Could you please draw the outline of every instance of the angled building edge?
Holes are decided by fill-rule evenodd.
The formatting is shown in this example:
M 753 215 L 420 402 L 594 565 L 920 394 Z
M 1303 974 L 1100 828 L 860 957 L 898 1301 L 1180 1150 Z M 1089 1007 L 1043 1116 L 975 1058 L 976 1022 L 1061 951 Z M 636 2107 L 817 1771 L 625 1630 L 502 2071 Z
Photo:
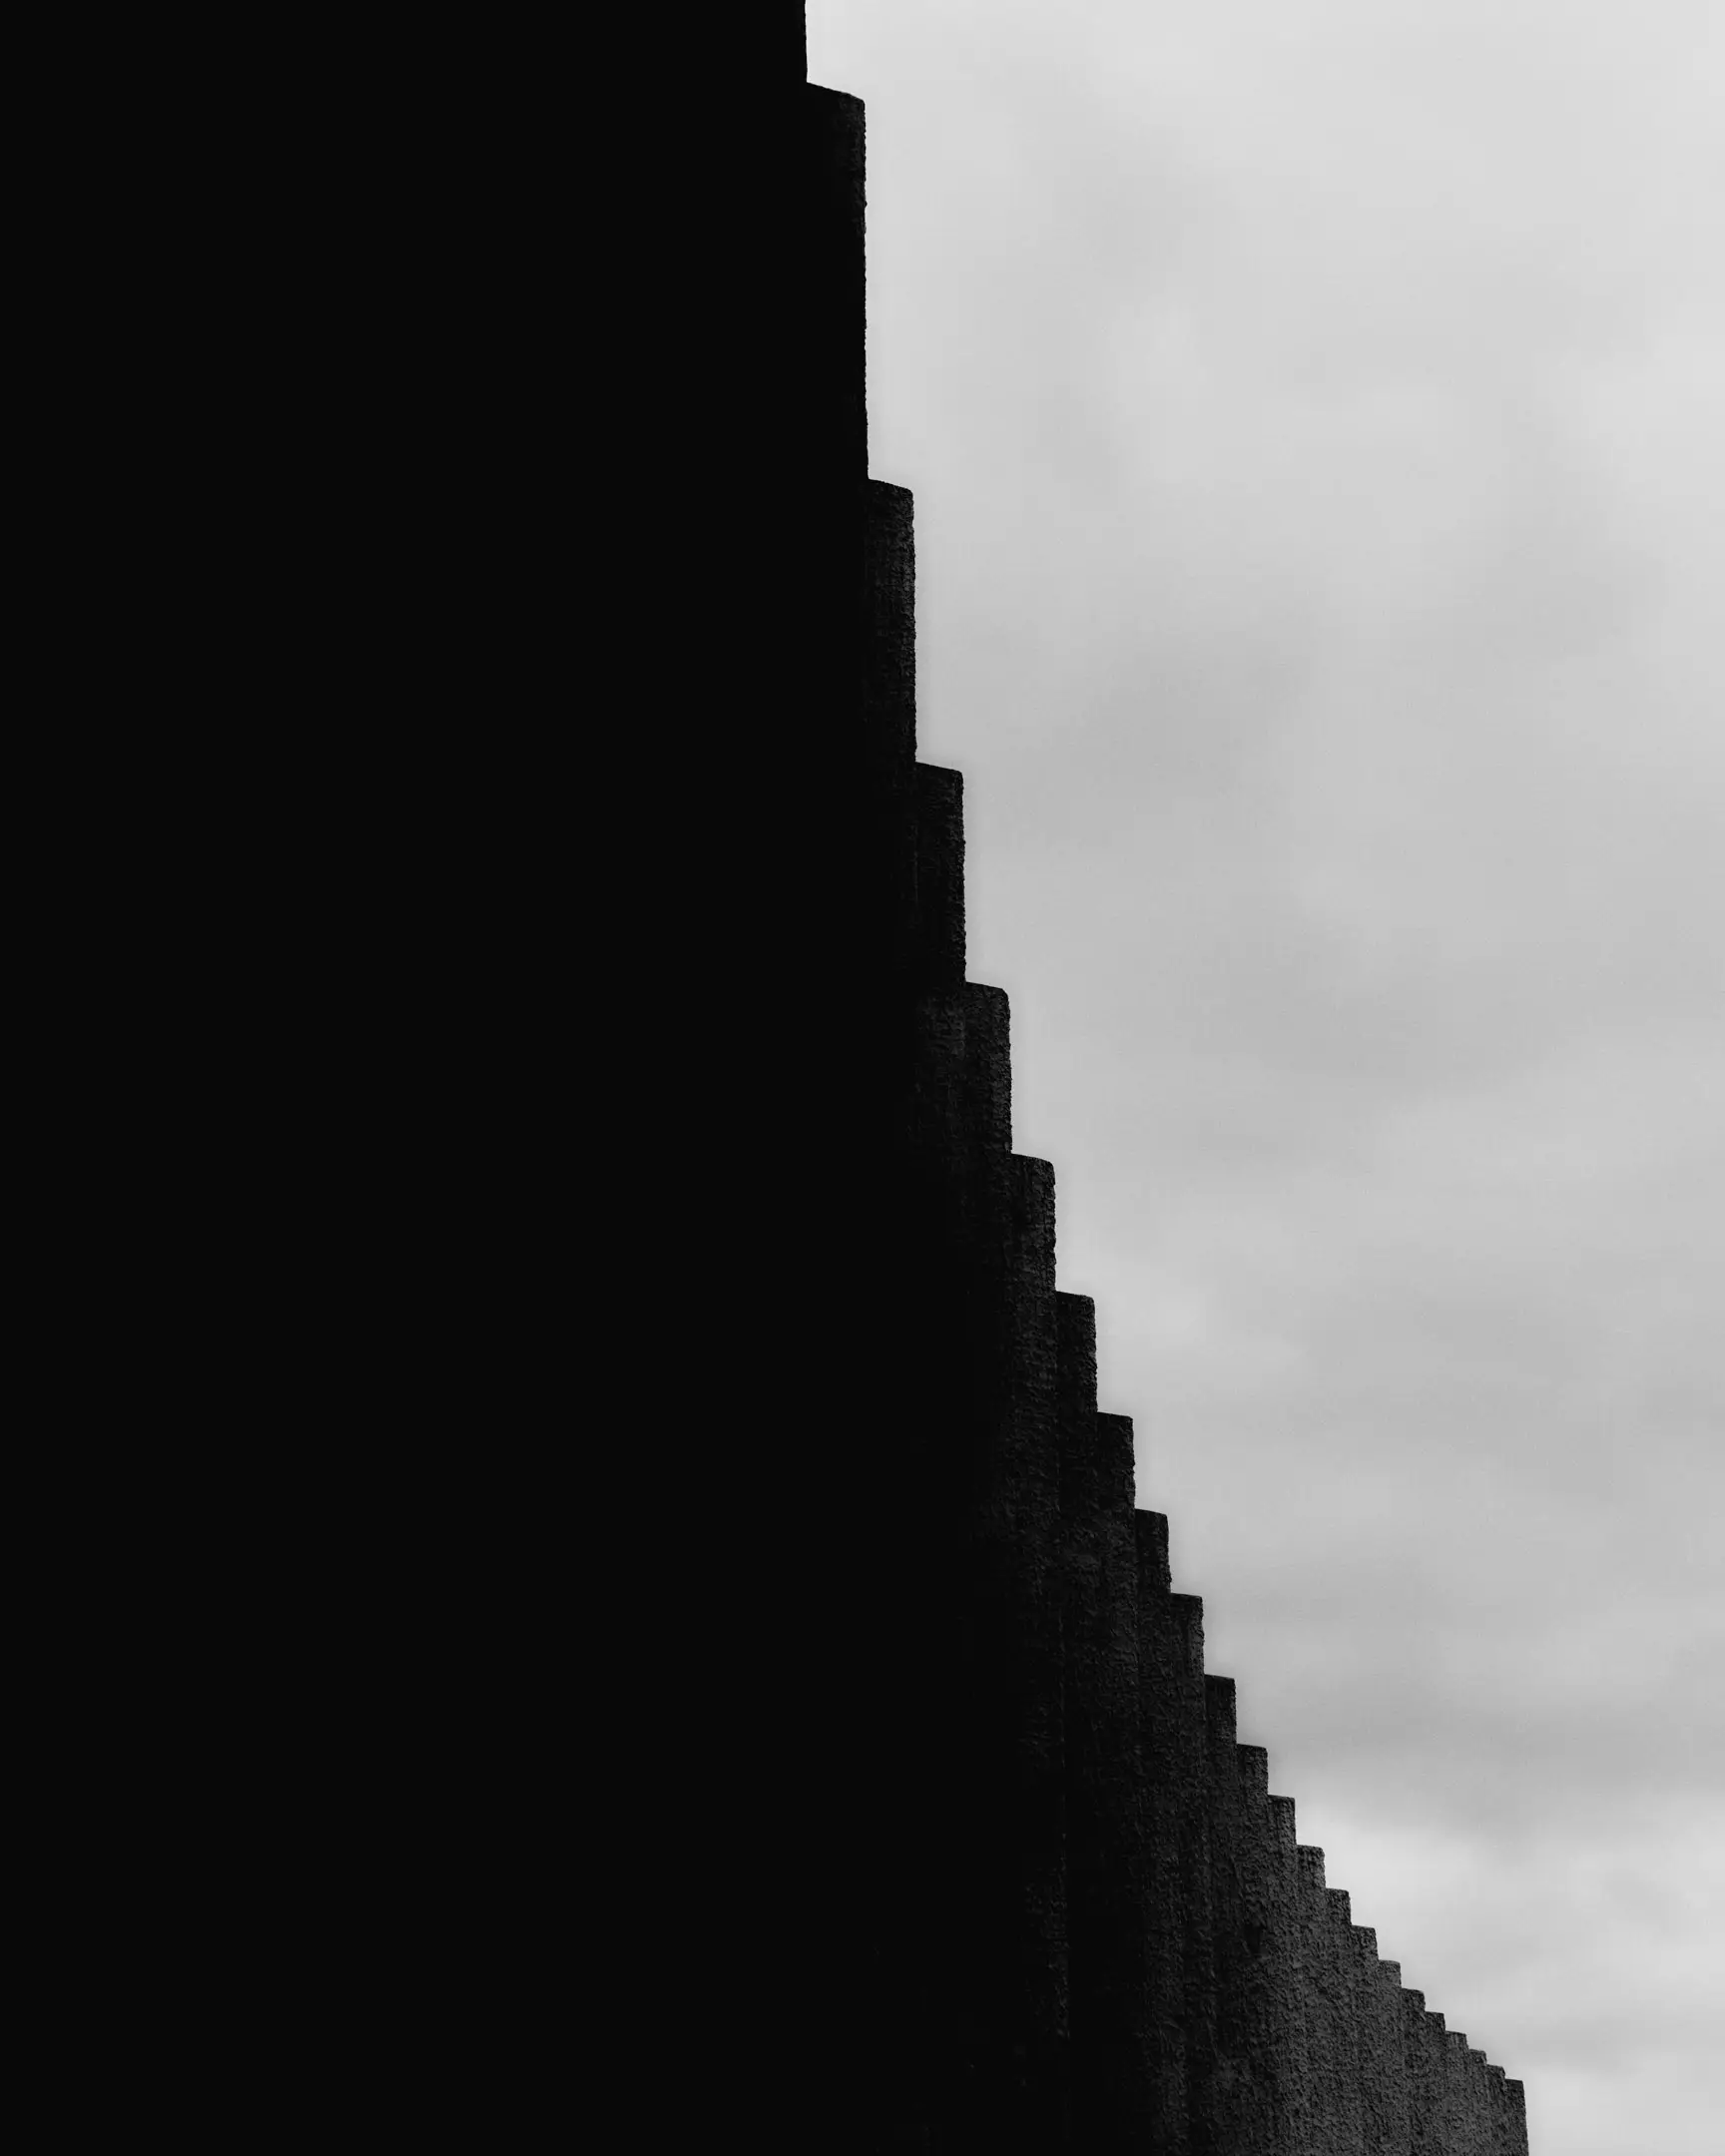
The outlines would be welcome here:
M 1268 1756 L 1237 1741 L 1234 1683 L 1205 1670 L 1202 1602 L 1170 1587 L 1166 1519 L 1135 1508 L 1131 1422 L 1098 1409 L 1094 1306 L 1056 1288 L 1054 1170 L 1012 1151 L 1008 998 L 964 973 L 962 779 L 916 760 L 913 502 L 907 490 L 868 477 L 863 389 L 864 113 L 857 99 L 798 82 L 781 90 L 787 331 L 777 505 L 796 533 L 772 558 L 791 597 L 771 703 L 806 774 L 820 846 L 789 833 L 774 860 L 786 982 L 798 983 L 831 1127 L 794 1127 L 818 1282 L 788 1282 L 783 1320 L 821 1335 L 812 1363 L 839 1377 L 811 1415 L 807 1478 L 823 1509 L 820 1563 L 794 1576 L 820 1598 L 819 1662 L 788 1647 L 781 1719 L 803 1734 L 811 1786 L 792 1805 L 837 1832 L 830 1890 L 812 1896 L 806 1952 L 826 2011 L 811 2014 L 809 2145 L 953 2156 L 1526 2156 L 1522 2091 L 1408 1990 L 1271 1788 Z M 786 1850 L 808 1845 L 789 1813 Z M 817 953 L 839 957 L 818 987 Z

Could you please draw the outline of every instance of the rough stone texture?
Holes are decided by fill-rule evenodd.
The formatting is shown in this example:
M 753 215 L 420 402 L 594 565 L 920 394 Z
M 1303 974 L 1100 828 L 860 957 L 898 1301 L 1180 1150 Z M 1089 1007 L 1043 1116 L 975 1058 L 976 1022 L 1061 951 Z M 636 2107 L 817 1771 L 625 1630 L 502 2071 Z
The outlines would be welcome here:
M 1141 1775 L 1148 2009 L 1152 2036 L 1152 2147 L 1185 2156 L 1191 2147 L 1187 2006 L 1188 1855 L 1196 1830 L 1186 1792 L 1193 1772 L 1190 1716 L 1182 1713 L 1183 1697 L 1170 1584 L 1167 1517 L 1137 1511 L 1133 1522 L 1138 1584 Z
M 914 768 L 915 852 L 905 967 L 909 978 L 927 989 L 950 990 L 963 984 L 965 959 L 963 868 L 962 775 L 917 763 Z
M 1066 1669 L 1067 1855 L 1071 1961 L 1072 2117 L 1075 2145 L 1102 2151 L 1143 2149 L 1151 2128 L 1154 2063 L 1149 2029 L 1137 1704 L 1139 1695 L 1137 1566 L 1133 1529 L 1133 1467 L 1130 1425 L 1096 1410 L 1095 1307 L 1087 1297 L 1057 1296 L 1062 1476 L 1063 1600 Z
M 1494 2156 L 1496 2134 L 1487 2061 L 1483 2050 L 1470 2047 L 1467 2053 L 1467 2081 L 1468 2123 L 1474 2146 L 1485 2156 Z
M 1210 2075 L 1205 2097 L 1200 2145 L 1221 2150 L 1253 2148 L 1251 2090 L 1244 2063 L 1245 2038 L 1241 2012 L 1244 1913 L 1241 1899 L 1235 1686 L 1231 1679 L 1206 1675 L 1203 1680 L 1205 1717 L 1205 1776 L 1203 1801 L 1209 1829 L 1211 1963 L 1215 1997 Z
M 1236 2010 L 1240 2065 L 1252 2088 L 1251 2137 L 1243 2147 L 1273 2152 L 1279 2145 L 1279 2126 L 1292 2097 L 1291 2051 L 1296 2038 L 1295 1987 L 1279 1822 L 1269 1790 L 1269 1755 L 1260 1747 L 1238 1746 L 1237 1755 L 1240 1951 Z
M 867 471 L 865 388 L 864 108 L 860 98 L 809 84 L 803 94 L 806 153 L 805 176 L 811 228 L 809 249 L 799 266 L 807 295 L 802 363 L 808 381 L 818 385 L 821 398 L 810 441 L 811 456 L 830 459 L 832 471 L 848 480 L 862 481 Z
M 1467 2066 L 1468 2047 L 1464 2033 L 1444 2027 L 1442 2042 L 1443 2103 L 1447 2150 L 1464 2152 L 1464 2156 L 1473 2156 L 1475 2144 Z
M 1278 2151 L 1300 2151 L 1307 2146 L 1316 2097 L 1305 2000 L 1306 1970 L 1302 1936 L 1300 1865 L 1294 1800 L 1272 1795 L 1268 1800 L 1271 1834 L 1268 1848 L 1269 1937 L 1267 1949 L 1271 1962 L 1274 2055 L 1271 2068 L 1276 2100 Z
M 1524 2085 L 1522 2081 L 1504 2076 L 1498 2132 L 1499 2147 L 1504 2156 L 1525 2156 L 1528 2149 Z
M 1365 2100 L 1364 2145 L 1368 2156 L 1411 2156 L 1408 2088 L 1400 1991 L 1401 1965 L 1379 1959 L 1375 1929 L 1356 1926 L 1362 2055 L 1362 2082 Z
M 1329 1945 L 1329 1914 L 1323 1850 L 1302 1844 L 1298 1849 L 1298 1918 L 1303 1973 L 1302 1994 L 1311 2103 L 1304 2127 L 1303 2156 L 1327 2156 L 1338 2142 L 1341 2106 L 1341 2031 Z
M 1405 2012 L 1404 2035 L 1410 2095 L 1411 2143 L 1415 2156 L 1452 2156 L 1451 2131 L 1446 2096 L 1443 2016 L 1424 2008 L 1424 1994 L 1417 1991 L 1404 1992 Z
M 1328 1925 L 1325 1953 L 1337 2031 L 1337 2122 L 1334 2144 L 1339 2156 L 1362 2156 L 1364 2133 L 1364 2078 L 1361 2058 L 1357 1958 L 1352 1935 L 1351 1898 L 1346 1890 L 1329 1888 L 1326 1894 Z
M 865 765 L 897 775 L 907 767 L 915 750 L 915 676 L 913 498 L 908 489 L 869 480 L 863 489 L 862 606 L 863 680 L 862 758 Z

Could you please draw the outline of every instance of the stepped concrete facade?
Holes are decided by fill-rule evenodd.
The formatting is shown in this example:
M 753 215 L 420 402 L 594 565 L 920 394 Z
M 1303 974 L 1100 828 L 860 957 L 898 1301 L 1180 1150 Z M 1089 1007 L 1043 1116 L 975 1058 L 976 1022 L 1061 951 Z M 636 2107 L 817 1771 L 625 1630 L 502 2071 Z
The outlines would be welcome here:
M 1094 1304 L 1056 1286 L 1055 1169 L 1013 1151 L 1008 998 L 965 976 L 962 777 L 916 760 L 912 496 L 867 475 L 864 395 L 864 112 L 857 98 L 806 82 L 801 23 L 789 8 L 770 86 L 785 191 L 787 427 L 796 431 L 780 508 L 799 521 L 787 640 L 825 747 L 812 760 L 831 816 L 832 866 L 807 872 L 842 956 L 848 988 L 836 1094 L 858 1127 L 848 1163 L 823 1190 L 851 1225 L 832 1273 L 835 1337 L 850 1362 L 835 1431 L 860 1445 L 855 1495 L 830 1523 L 836 1609 L 824 1650 L 845 1673 L 854 1740 L 838 1739 L 833 1771 L 849 1792 L 841 1911 L 854 1965 L 832 1995 L 842 2132 L 817 2131 L 809 2146 L 1055 2156 L 1527 2156 L 1523 2089 L 1409 1988 L 1299 1831 L 1264 1750 L 1237 1742 L 1235 1681 L 1205 1669 L 1203 1602 L 1170 1582 L 1167 1519 L 1135 1505 L 1133 1423 L 1099 1407 Z

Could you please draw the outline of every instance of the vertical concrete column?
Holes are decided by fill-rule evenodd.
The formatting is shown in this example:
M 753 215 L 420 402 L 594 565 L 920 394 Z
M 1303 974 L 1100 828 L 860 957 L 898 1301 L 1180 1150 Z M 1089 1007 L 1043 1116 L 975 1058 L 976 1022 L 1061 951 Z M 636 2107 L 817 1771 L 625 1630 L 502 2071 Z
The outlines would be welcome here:
M 1136 1530 L 1134 1425 L 1128 1416 L 1099 1412 L 1095 1419 L 1100 1683 L 1108 1710 L 1100 1759 L 1105 1890 L 1110 1916 L 1105 1936 L 1114 1972 L 1109 2028 L 1115 2049 L 1116 2119 L 1135 2156 L 1147 2147 L 1157 2121 L 1157 2053 L 1151 1991 L 1151 1940 L 1147 1927 L 1150 1886 L 1145 1834 L 1145 1782 L 1141 1740 L 1139 1625 L 1140 1564 Z
M 1013 1155 L 1006 1161 L 1005 1206 L 999 1221 L 1004 1274 L 996 1351 L 1003 1382 L 987 1426 L 974 1517 L 993 1664 L 995 1718 L 980 1799 L 994 1815 L 995 1886 L 1006 1928 L 994 1974 L 996 2082 L 1003 2099 L 992 2128 L 998 2146 L 1055 2151 L 1066 2146 L 1069 2016 L 1065 1837 L 1063 1626 L 1058 1604 L 1060 1473 L 1053 1170 L 1048 1163 Z
M 1210 1900 L 1212 1955 L 1215 1985 L 1214 2062 L 1208 2092 L 1207 2145 L 1226 2152 L 1247 2145 L 1242 2080 L 1244 2038 L 1239 2009 L 1243 1925 L 1238 1861 L 1238 1818 L 1236 1690 L 1233 1679 L 1206 1674 L 1204 1683 L 1206 1737 L 1205 1800 L 1210 1860 Z
M 1142 2151 L 1151 2128 L 1151 2081 L 1146 2017 L 1139 1783 L 1136 1557 L 1132 1537 L 1131 1423 L 1096 1412 L 1095 1307 L 1088 1297 L 1057 1295 L 1065 1651 L 1066 1871 L 1071 1966 L 1070 2000 L 1074 2146 L 1093 2156 Z
M 1294 1800 L 1271 1795 L 1269 1803 L 1272 1830 L 1271 1859 L 1274 2007 L 1276 2032 L 1277 2144 L 1279 2156 L 1304 2156 L 1311 2144 L 1311 2124 L 1317 2109 L 1313 2060 L 1308 2045 L 1305 1991 L 1307 1979 L 1303 1930 L 1301 1871 Z
M 1017 1791 L 1012 1633 L 980 1590 L 982 1568 L 975 1560 L 975 1508 L 991 1470 L 1005 1394 L 1008 1185 L 1011 1132 L 1009 1002 L 1000 990 L 958 980 L 912 1005 L 908 1079 L 883 1097 L 902 1127 L 892 1134 L 900 1187 L 865 1202 L 890 1206 L 891 1240 L 881 1254 L 882 1316 L 864 1351 L 900 1374 L 901 1402 L 880 1412 L 870 1433 L 877 1658 L 891 1670 L 880 1719 L 901 1699 L 905 1733 L 877 1802 L 896 1836 L 894 1870 L 881 1905 L 901 1926 L 882 1975 L 898 2016 L 917 2030 L 908 2067 L 921 2112 L 960 2150 L 971 2133 L 984 2140 L 989 2122 L 977 2116 L 1015 2070 L 1012 1988 L 1001 1973 L 1022 1951 L 1016 1925 L 1020 1882 L 1009 1869 Z
M 865 119 L 862 101 L 842 92 L 806 83 L 803 90 L 802 118 L 805 138 L 802 210 L 806 221 L 805 252 L 797 267 L 804 285 L 804 303 L 796 319 L 802 341 L 788 372 L 802 394 L 815 403 L 808 450 L 819 477 L 857 485 L 867 471 L 865 383 Z
M 1003 992 L 986 984 L 963 982 L 954 988 L 919 998 L 915 1015 L 915 1043 L 904 1138 L 913 1155 L 924 1163 L 940 1213 L 932 1228 L 945 1247 L 976 1259 L 990 1213 L 989 1192 L 1002 1182 L 1010 1141 L 1009 1003 Z M 912 1248 L 904 1254 L 912 1261 L 920 1254 Z
M 1168 1746 L 1176 1814 L 1182 1935 L 1184 2049 L 1188 2128 L 1193 2156 L 1226 2156 L 1218 2142 L 1215 2098 L 1217 2007 L 1208 1773 L 1208 1739 L 1201 1597 L 1171 1593 L 1167 1601 L 1170 1681 L 1163 1738 Z
M 1341 2027 L 1336 2009 L 1324 1852 L 1319 1848 L 1301 1845 L 1298 1849 L 1301 1940 L 1304 1978 L 1302 1993 L 1312 2105 L 1307 2118 L 1305 2156 L 1337 2156 L 1341 2118 Z
M 1489 2147 L 1493 2156 L 1525 2156 L 1524 2133 L 1518 2133 L 1518 2120 L 1509 2095 L 1507 2080 L 1502 2066 L 1488 2063 L 1485 2068 L 1490 2129 Z
M 908 489 L 877 480 L 865 480 L 862 488 L 862 714 L 867 756 L 871 767 L 906 775 L 914 761 L 916 741 L 913 495 Z
M 808 84 L 799 91 L 795 169 L 785 188 L 791 211 L 778 331 L 760 357 L 773 386 L 749 389 L 766 400 L 765 418 L 779 436 L 785 491 L 777 503 L 755 618 L 730 625 L 734 636 L 759 649 L 759 665 L 784 695 L 766 721 L 775 753 L 802 753 L 835 791 L 813 790 L 810 820 L 824 830 L 828 817 L 855 818 L 864 712 L 869 706 L 870 589 L 865 406 L 864 112 L 860 99 Z M 710 761 L 722 728 L 691 728 L 696 755 Z
M 963 983 L 965 963 L 963 781 L 959 772 L 918 764 L 913 769 L 915 839 L 912 916 L 905 967 L 916 990 L 951 993 Z
M 804 714 L 810 736 L 856 728 L 856 740 L 832 744 L 810 740 L 805 751 L 838 766 L 847 798 L 841 804 L 811 798 L 807 812 L 822 829 L 836 832 L 848 817 L 861 825 L 862 841 L 854 871 L 839 895 L 840 907 L 867 921 L 869 950 L 860 956 L 862 967 L 879 962 L 890 976 L 890 994 L 900 997 L 932 983 L 921 977 L 917 934 L 918 789 L 915 764 L 914 583 L 913 500 L 907 489 L 866 480 L 856 491 L 854 583 L 857 619 L 849 633 L 856 650 L 858 693 L 853 707 L 838 703 Z
M 1366 2146 L 1369 2156 L 1412 2156 L 1407 2065 L 1405 2053 L 1400 1964 L 1376 1958 L 1376 1933 L 1368 1928 L 1358 1933 L 1365 1962 L 1366 2001 L 1363 2007 L 1363 2021 L 1370 2032 L 1366 2040 L 1371 2062 L 1368 2086 L 1373 2091 Z
M 1444 2156 L 1474 2156 L 1467 2068 L 1467 2041 L 1463 2032 L 1444 2028 L 1442 2039 L 1442 2112 L 1445 2133 Z
M 1088 1297 L 1054 1294 L 1057 1363 L 1056 1414 L 1059 1448 L 1058 1545 L 1052 1590 L 1062 1621 L 1065 1881 L 1069 1966 L 1068 2007 L 1073 2131 L 1077 2148 L 1086 2148 L 1105 2127 L 1111 2107 L 1104 2085 L 1111 2062 L 1107 2034 L 1112 1973 L 1105 1934 L 1108 1912 L 1102 1810 L 1103 1701 L 1100 1664 L 1099 1561 L 1096 1527 L 1096 1366 L 1094 1303 Z
M 1426 2009 L 1424 1992 L 1404 1989 L 1404 2051 L 1408 2075 L 1412 2156 L 1449 2156 L 1445 2102 L 1444 2028 L 1442 2015 Z
M 908 1367 L 925 1369 L 937 1440 L 914 1466 L 905 1506 L 923 1520 L 919 1565 L 928 1583 L 925 1655 L 948 1675 L 932 1696 L 924 1730 L 929 1774 L 942 1793 L 932 1825 L 927 1896 L 936 1909 L 938 1976 L 930 1995 L 929 2108 L 952 2155 L 1065 2147 L 1068 2010 L 1065 1869 L 1063 1640 L 1057 1596 L 1060 1471 L 1052 1169 L 1010 1154 L 1009 1009 L 1000 991 L 970 983 L 917 1002 L 913 1079 L 906 1108 L 907 1195 L 898 1261 Z
M 1505 2156 L 1529 2156 L 1525 2107 L 1524 2085 L 1522 2081 L 1505 2076 L 1502 2093 L 1503 2114 L 1499 2134 L 1501 2148 Z
M 1486 2055 L 1482 2048 L 1466 2046 L 1463 2037 L 1463 2114 L 1465 2122 L 1464 2147 L 1470 2156 L 1495 2156 L 1496 2128 L 1493 2116 Z
M 1289 2035 L 1284 2018 L 1291 1985 L 1289 1964 L 1292 1942 L 1280 1903 L 1277 1826 L 1270 1795 L 1268 1753 L 1261 1747 L 1236 1745 L 1239 1949 L 1236 1965 L 1233 2020 L 1238 2033 L 1237 2058 L 1246 2095 L 1241 2107 L 1241 2148 L 1252 2156 L 1273 2156 L 1279 2145 L 1279 2123 L 1288 2098 L 1287 2074 Z
M 1139 1510 L 1132 1516 L 1137 1567 L 1143 1846 L 1143 1895 L 1149 2030 L 1153 2052 L 1153 2132 L 1149 2146 L 1160 2156 L 1191 2156 L 1187 1997 L 1188 1877 L 1182 1866 L 1189 1824 L 1185 1796 L 1189 1777 L 1191 1728 L 1185 1670 L 1190 1648 L 1183 1629 L 1176 1628 L 1170 1590 L 1168 1523 L 1164 1515 Z
M 1364 2095 L 1360 2052 L 1359 1995 L 1350 1895 L 1346 1890 L 1327 1888 L 1326 1901 L 1329 1922 L 1324 1969 L 1335 2021 L 1338 2071 L 1335 2138 L 1336 2156 L 1362 2156 L 1364 2141 Z

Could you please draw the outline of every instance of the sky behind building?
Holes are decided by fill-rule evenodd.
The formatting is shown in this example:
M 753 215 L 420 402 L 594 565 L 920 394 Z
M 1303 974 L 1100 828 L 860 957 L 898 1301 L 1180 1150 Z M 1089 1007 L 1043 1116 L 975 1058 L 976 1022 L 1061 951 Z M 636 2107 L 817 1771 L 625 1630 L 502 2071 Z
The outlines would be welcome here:
M 1725 2077 L 1725 10 L 1706 0 L 809 0 L 810 76 L 867 102 L 870 470 L 916 493 L 920 756 L 965 772 L 971 974 L 1012 994 L 1017 1148 L 1056 1165 L 1061 1286 L 1097 1297 L 1103 1406 L 1137 1417 L 1140 1503 L 1170 1513 L 1176 1587 L 1204 1595 L 1209 1667 L 1238 1679 L 1241 1729 L 1406 1980 L 1526 2086 L 1533 2156 L 1720 2156 Z

